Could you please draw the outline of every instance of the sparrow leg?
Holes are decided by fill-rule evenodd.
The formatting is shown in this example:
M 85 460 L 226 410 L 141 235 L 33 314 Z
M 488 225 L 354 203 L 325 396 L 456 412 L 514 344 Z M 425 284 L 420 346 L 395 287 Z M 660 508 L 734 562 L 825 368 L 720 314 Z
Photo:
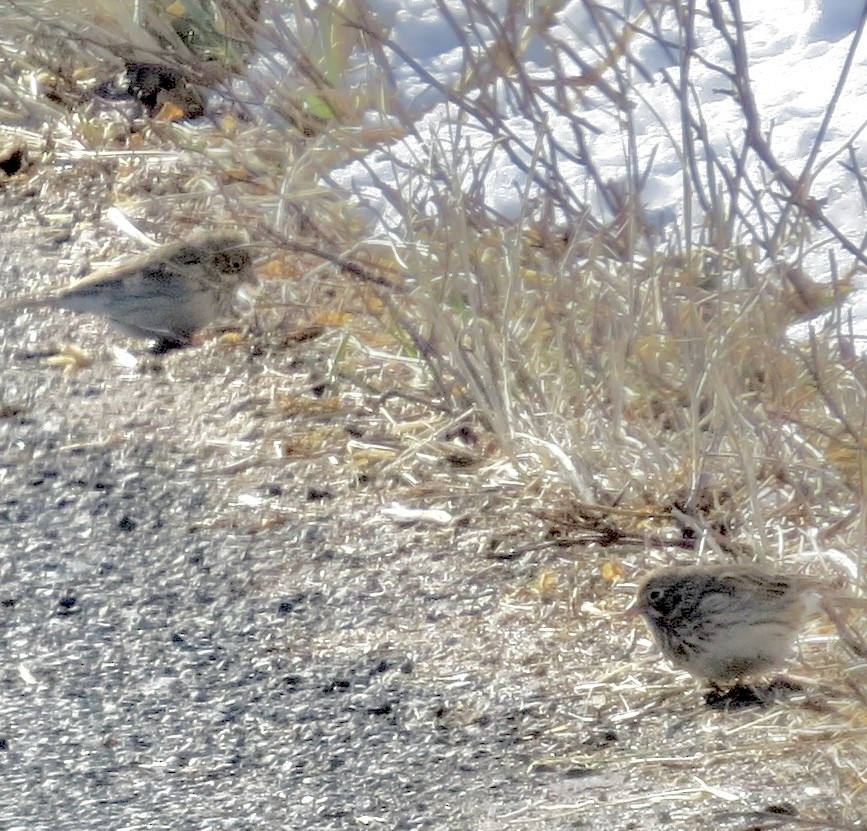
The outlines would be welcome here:
M 172 351 L 188 347 L 191 341 L 189 338 L 185 339 L 175 338 L 161 338 L 153 343 L 149 350 L 152 355 L 164 355 Z

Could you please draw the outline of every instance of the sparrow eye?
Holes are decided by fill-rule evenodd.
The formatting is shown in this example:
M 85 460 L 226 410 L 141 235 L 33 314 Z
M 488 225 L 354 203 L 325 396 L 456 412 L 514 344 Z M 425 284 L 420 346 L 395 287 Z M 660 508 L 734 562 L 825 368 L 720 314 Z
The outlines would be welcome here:
M 227 273 L 237 273 L 242 271 L 249 265 L 250 261 L 249 255 L 245 252 L 241 251 L 230 251 L 217 254 L 215 258 L 215 262 L 220 271 Z

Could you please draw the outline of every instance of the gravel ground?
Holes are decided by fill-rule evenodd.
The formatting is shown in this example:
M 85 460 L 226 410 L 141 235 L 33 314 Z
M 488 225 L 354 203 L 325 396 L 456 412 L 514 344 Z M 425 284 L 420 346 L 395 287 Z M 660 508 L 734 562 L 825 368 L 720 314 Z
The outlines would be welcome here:
M 0 743 L 2 827 L 10 829 L 272 829 L 709 828 L 781 828 L 793 810 L 823 829 L 858 810 L 858 773 L 836 763 L 833 748 L 802 742 L 794 759 L 792 725 L 807 733 L 841 717 L 834 691 L 797 698 L 763 712 L 708 712 L 695 685 L 661 665 L 643 633 L 629 651 L 634 626 L 609 615 L 627 604 L 599 575 L 602 561 L 634 559 L 634 553 L 540 548 L 519 558 L 484 556 L 489 541 L 518 526 L 545 533 L 526 519 L 532 498 L 522 487 L 456 467 L 448 490 L 442 457 L 427 462 L 438 478 L 435 486 L 395 470 L 373 478 L 362 475 L 360 458 L 387 437 L 401 450 L 412 445 L 391 421 L 355 402 L 338 380 L 324 386 L 322 370 L 336 346 L 328 336 L 303 344 L 259 334 L 229 344 L 213 337 L 200 346 L 152 361 L 97 320 L 40 310 L 3 317 L 0 546 Z M 3 295 L 72 279 L 83 267 L 75 252 L 98 238 L 108 170 L 98 170 L 71 189 L 65 171 L 40 173 L 40 186 L 8 185 L 3 191 Z M 397 523 L 382 509 L 391 501 L 449 511 L 451 522 Z M 67 373 L 40 356 L 73 341 L 94 357 L 92 365 Z M 128 346 L 142 360 L 130 367 L 114 361 L 107 343 Z

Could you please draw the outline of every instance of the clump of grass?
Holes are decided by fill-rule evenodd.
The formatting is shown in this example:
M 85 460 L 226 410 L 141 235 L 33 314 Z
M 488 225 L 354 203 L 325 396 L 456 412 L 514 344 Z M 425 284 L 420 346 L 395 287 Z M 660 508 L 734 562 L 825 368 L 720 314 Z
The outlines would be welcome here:
M 399 304 L 399 323 L 427 344 L 428 367 L 459 410 L 471 407 L 525 472 L 542 470 L 583 504 L 668 512 L 671 520 L 718 550 L 731 548 L 733 535 L 759 558 L 777 553 L 781 532 L 795 546 L 803 523 L 849 532 L 849 543 L 860 535 L 860 485 L 852 472 L 863 447 L 864 375 L 853 337 L 839 311 L 863 258 L 857 241 L 847 240 L 809 193 L 810 180 L 830 160 L 819 153 L 824 129 L 837 100 L 833 98 L 802 172 L 792 173 L 776 160 L 752 91 L 744 29 L 736 5 L 711 4 L 710 22 L 730 52 L 719 81 L 730 86 L 744 126 L 742 144 L 722 158 L 710 138 L 704 107 L 694 94 L 695 20 L 665 4 L 647 4 L 631 19 L 602 4 L 586 3 L 595 60 L 562 42 L 553 18 L 513 16 L 503 23 L 485 3 L 471 3 L 466 9 L 465 63 L 460 82 L 450 89 L 415 67 L 448 103 L 452 126 L 422 138 L 404 116 L 409 142 L 391 147 L 398 188 L 369 168 L 396 225 L 388 234 L 394 262 L 401 264 L 410 297 Z M 648 74 L 635 57 L 641 40 L 668 51 L 673 61 L 661 74 L 679 105 L 680 125 L 664 128 L 682 160 L 682 209 L 677 222 L 661 231 L 642 203 L 655 158 L 642 151 L 632 105 L 636 78 Z M 595 165 L 590 143 L 598 110 L 581 107 L 605 99 L 622 120 L 623 177 L 613 182 Z M 506 158 L 526 181 L 515 217 L 504 219 L 487 195 L 490 172 Z M 522 59 L 522 49 L 534 38 L 560 57 L 547 77 L 532 74 Z M 831 280 L 813 280 L 818 248 L 809 242 L 816 225 L 825 230 Z M 730 517 L 723 529 L 704 517 L 702 505 L 725 505 Z M 585 173 L 583 192 L 560 172 L 578 157 Z M 831 243 L 852 254 L 851 266 L 838 274 Z M 571 145 L 551 129 L 552 112 L 568 126 Z M 790 326 L 812 320 L 815 330 L 793 339 Z M 828 451 L 842 442 L 849 472 Z M 465 149 L 484 140 L 488 138 L 488 159 Z M 674 14 L 677 36 L 669 41 L 660 33 Z M 383 49 L 409 61 L 398 45 L 384 39 Z M 517 133 L 514 111 L 533 128 Z M 479 48 L 482 30 L 493 34 L 486 48 Z

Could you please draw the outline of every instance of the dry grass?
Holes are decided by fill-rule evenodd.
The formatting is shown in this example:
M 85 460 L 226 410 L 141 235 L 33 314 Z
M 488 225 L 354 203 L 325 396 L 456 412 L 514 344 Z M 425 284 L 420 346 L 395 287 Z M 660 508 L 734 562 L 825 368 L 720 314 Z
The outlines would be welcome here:
M 743 142 L 723 158 L 710 142 L 705 114 L 693 93 L 693 67 L 701 54 L 664 43 L 662 23 L 676 18 L 680 44 L 693 42 L 696 22 L 685 5 L 650 1 L 628 19 L 587 0 L 588 49 L 575 55 L 541 6 L 528 18 L 513 5 L 503 18 L 482 0 L 468 0 L 454 27 L 465 61 L 455 83 L 446 87 L 405 54 L 364 3 L 329 5 L 266 22 L 258 71 L 245 85 L 225 76 L 211 121 L 194 126 L 142 116 L 131 131 L 126 114 L 110 114 L 92 97 L 93 79 L 124 52 L 124 33 L 99 24 L 74 37 L 59 6 L 7 2 L 29 37 L 3 40 L 5 133 L 27 142 L 40 164 L 29 175 L 95 158 L 116 167 L 114 199 L 141 227 L 173 237 L 204 223 L 239 222 L 273 248 L 260 324 L 275 332 L 311 326 L 331 333 L 335 351 L 324 378 L 338 377 L 356 390 L 358 412 L 368 407 L 389 424 L 391 435 L 347 447 L 347 464 L 426 507 L 501 490 L 517 508 L 513 520 L 486 535 L 476 553 L 492 557 L 551 556 L 550 573 L 564 568 L 559 552 L 570 551 L 607 586 L 665 562 L 732 558 L 763 560 L 859 585 L 864 571 L 867 369 L 841 307 L 865 261 L 860 240 L 846 239 L 810 191 L 812 176 L 832 159 L 821 154 L 826 118 L 801 171 L 789 171 L 777 160 L 749 84 L 747 52 L 737 4 L 709 1 L 704 12 L 728 47 L 731 68 L 719 72 L 743 118 Z M 840 800 L 837 816 L 791 819 L 794 828 L 856 828 L 864 786 L 864 670 L 821 666 L 821 703 L 807 697 L 760 716 L 738 714 L 720 728 L 718 715 L 695 711 L 687 718 L 696 733 L 762 736 L 694 754 L 659 753 L 672 717 L 666 709 L 635 755 L 608 768 L 671 784 L 623 799 L 674 804 L 713 797 L 726 803 L 725 775 L 735 775 L 740 755 L 769 764 L 802 754 L 836 782 Z M 682 216 L 661 235 L 641 203 L 654 161 L 640 151 L 631 101 L 646 70 L 636 59 L 638 42 L 672 49 L 677 61 L 658 76 L 679 101 L 680 125 L 669 125 L 671 139 L 684 155 Z M 664 705 L 679 711 L 684 680 L 624 659 L 608 675 L 574 686 L 581 696 L 619 702 L 615 719 L 627 723 Z M 450 104 L 453 127 L 435 133 L 395 90 L 388 62 L 396 57 L 414 67 L 418 81 Z M 589 149 L 588 105 L 603 101 L 622 124 L 623 168 L 615 182 L 597 165 Z M 503 152 L 527 182 L 509 219 L 496 213 L 486 187 L 497 152 Z M 334 172 L 358 159 L 366 166 L 392 227 L 371 222 L 363 198 L 336 186 Z M 547 75 L 531 74 L 523 55 L 531 42 L 557 56 Z M 581 609 L 582 581 L 564 598 L 562 575 L 550 586 L 559 612 Z M 173 42 L 170 60 L 202 78 L 195 52 Z M 163 55 L 168 47 L 140 32 L 126 48 Z M 395 188 L 369 161 L 373 150 L 383 155 L 401 186 Z M 811 277 L 806 257 L 827 250 L 828 274 Z M 327 430 L 295 452 L 314 455 L 335 440 Z M 140 181 L 171 176 L 163 194 L 142 194 Z M 852 188 L 867 192 L 850 143 Z M 579 158 L 587 186 L 561 175 Z M 742 819 L 764 828 L 788 819 L 775 815 Z M 515 108 L 532 129 L 518 133 L 506 109 Z M 541 594 L 520 611 L 533 626 Z M 578 814 L 587 807 L 580 802 L 544 809 Z M 810 324 L 797 340 L 788 331 L 797 322 Z M 297 416 L 297 401 L 274 399 Z M 465 147 L 488 147 L 487 161 Z M 841 248 L 852 265 L 837 267 Z

